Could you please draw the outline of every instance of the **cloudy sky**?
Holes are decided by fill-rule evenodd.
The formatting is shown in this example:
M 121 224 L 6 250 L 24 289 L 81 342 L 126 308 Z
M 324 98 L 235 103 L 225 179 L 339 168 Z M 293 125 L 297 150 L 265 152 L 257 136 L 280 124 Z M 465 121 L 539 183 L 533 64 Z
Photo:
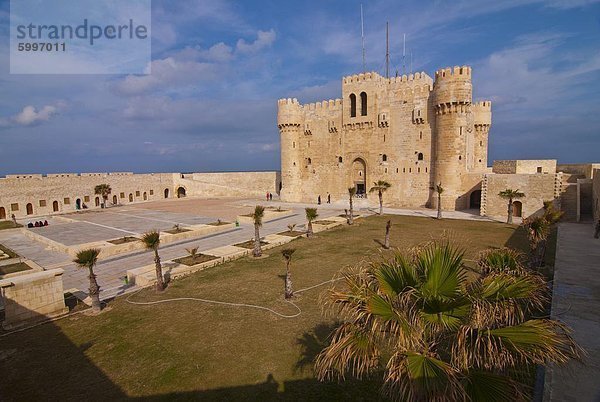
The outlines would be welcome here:
M 152 0 L 152 75 L 9 75 L 9 1 L 0 0 L 0 174 L 98 171 L 173 172 L 237 170 L 267 170 L 279 168 L 279 140 L 276 125 L 276 99 L 296 96 L 302 103 L 340 97 L 342 76 L 361 71 L 360 26 L 360 1 L 298 1 Z M 473 66 L 475 100 L 491 99 L 494 103 L 493 127 L 490 136 L 490 159 L 529 158 L 556 158 L 563 162 L 600 161 L 600 3 L 596 0 L 511 0 L 495 1 L 473 0 L 431 1 L 364 0 L 367 69 L 383 73 L 385 53 L 385 21 L 389 21 L 393 69 L 401 69 L 402 33 L 407 34 L 407 49 L 413 53 L 413 70 L 433 74 L 437 68 L 466 64 Z

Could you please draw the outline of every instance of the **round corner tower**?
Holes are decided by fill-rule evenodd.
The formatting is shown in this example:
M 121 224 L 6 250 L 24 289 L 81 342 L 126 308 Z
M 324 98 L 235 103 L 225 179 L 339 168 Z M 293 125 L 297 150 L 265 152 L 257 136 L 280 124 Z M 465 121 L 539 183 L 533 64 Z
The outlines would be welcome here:
M 467 66 L 447 68 L 436 71 L 433 92 L 433 104 L 436 116 L 435 131 L 435 152 L 433 182 L 434 186 L 440 184 L 444 189 L 441 199 L 443 209 L 450 210 L 461 209 L 460 201 L 462 185 L 462 175 L 468 171 L 467 164 L 466 146 L 467 130 L 472 130 L 472 91 L 471 68 Z M 437 195 L 434 191 L 432 195 L 432 205 L 437 206 Z
M 278 126 L 280 133 L 281 167 L 281 180 L 282 186 L 280 196 L 283 201 L 291 200 L 300 195 L 301 189 L 299 140 L 301 135 L 301 130 L 304 121 L 303 110 L 297 99 L 293 99 L 288 98 L 278 100 Z

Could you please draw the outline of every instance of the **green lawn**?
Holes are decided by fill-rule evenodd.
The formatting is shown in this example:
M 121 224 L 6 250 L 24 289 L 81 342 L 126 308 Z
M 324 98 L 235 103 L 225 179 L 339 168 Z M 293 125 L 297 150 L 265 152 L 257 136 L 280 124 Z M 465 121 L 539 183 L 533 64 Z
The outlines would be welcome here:
M 0 275 L 5 275 L 32 269 L 31 267 L 24 263 L 18 262 L 20 263 L 16 263 L 7 265 L 0 266 Z
M 14 229 L 15 227 L 14 223 L 11 221 L 8 220 L 4 221 L 0 221 L 0 230 L 10 229 Z M 18 223 L 16 227 L 19 228 L 23 226 L 19 224 Z
M 318 299 L 325 287 L 301 293 L 294 302 L 303 310 L 299 318 L 285 319 L 260 310 L 211 305 L 192 301 L 185 301 L 148 306 L 129 305 L 123 298 L 111 302 L 108 310 L 96 317 L 78 315 L 0 339 L 0 394 L 6 400 L 58 399 L 84 397 L 88 399 L 124 399 L 131 397 L 150 399 L 261 400 L 372 400 L 377 398 L 377 381 L 349 382 L 342 385 L 317 383 L 311 371 L 313 357 L 323 346 L 336 317 L 323 315 Z M 419 244 L 447 231 L 465 247 L 467 260 L 472 260 L 480 249 L 509 245 L 523 248 L 525 244 L 524 232 L 506 224 L 396 216 L 359 219 L 355 225 L 317 234 L 314 239 L 301 238 L 285 246 L 297 248 L 292 263 L 292 277 L 295 289 L 305 288 L 329 279 L 343 267 L 373 258 L 379 253 L 387 219 L 393 219 L 391 246 L 404 248 Z M 182 297 L 194 297 L 266 306 L 285 314 L 292 314 L 297 311 L 283 300 L 283 283 L 284 263 L 279 248 L 266 251 L 271 256 L 261 259 L 247 258 L 216 267 L 173 282 L 163 294 L 158 295 L 152 290 L 146 290 L 134 296 L 133 300 L 146 301 Z

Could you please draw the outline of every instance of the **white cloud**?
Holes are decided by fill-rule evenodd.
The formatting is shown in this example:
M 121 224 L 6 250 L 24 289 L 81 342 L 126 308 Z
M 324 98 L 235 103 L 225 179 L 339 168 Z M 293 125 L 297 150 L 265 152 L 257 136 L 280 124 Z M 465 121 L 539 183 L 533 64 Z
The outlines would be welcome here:
M 276 32 L 272 29 L 268 31 L 258 31 L 257 38 L 254 42 L 250 43 L 247 42 L 243 39 L 239 39 L 236 46 L 237 51 L 244 53 L 255 53 L 263 49 L 272 45 L 276 38 Z
M 37 110 L 35 106 L 29 105 L 25 106 L 22 111 L 8 118 L 0 118 L 0 127 L 21 126 L 30 126 L 38 124 L 42 122 L 48 121 L 54 116 L 59 113 L 61 109 L 66 105 L 62 102 L 58 102 L 52 105 L 46 105 Z

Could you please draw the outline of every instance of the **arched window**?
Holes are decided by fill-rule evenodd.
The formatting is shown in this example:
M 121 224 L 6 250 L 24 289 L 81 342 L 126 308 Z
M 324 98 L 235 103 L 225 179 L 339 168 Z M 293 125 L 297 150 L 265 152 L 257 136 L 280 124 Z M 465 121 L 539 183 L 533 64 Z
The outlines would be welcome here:
M 387 162 L 387 155 L 385 154 L 382 155 L 382 160 L 383 162 Z
M 421 161 L 424 159 L 423 153 L 418 153 L 418 160 Z
M 350 94 L 350 117 L 356 117 L 356 95 L 354 94 Z
M 365 92 L 361 92 L 360 96 L 361 98 L 361 116 L 366 116 L 367 114 L 367 106 L 368 108 L 367 99 L 367 95 Z
M 341 163 L 343 163 L 343 159 L 342 156 L 339 156 L 338 158 L 338 162 Z

